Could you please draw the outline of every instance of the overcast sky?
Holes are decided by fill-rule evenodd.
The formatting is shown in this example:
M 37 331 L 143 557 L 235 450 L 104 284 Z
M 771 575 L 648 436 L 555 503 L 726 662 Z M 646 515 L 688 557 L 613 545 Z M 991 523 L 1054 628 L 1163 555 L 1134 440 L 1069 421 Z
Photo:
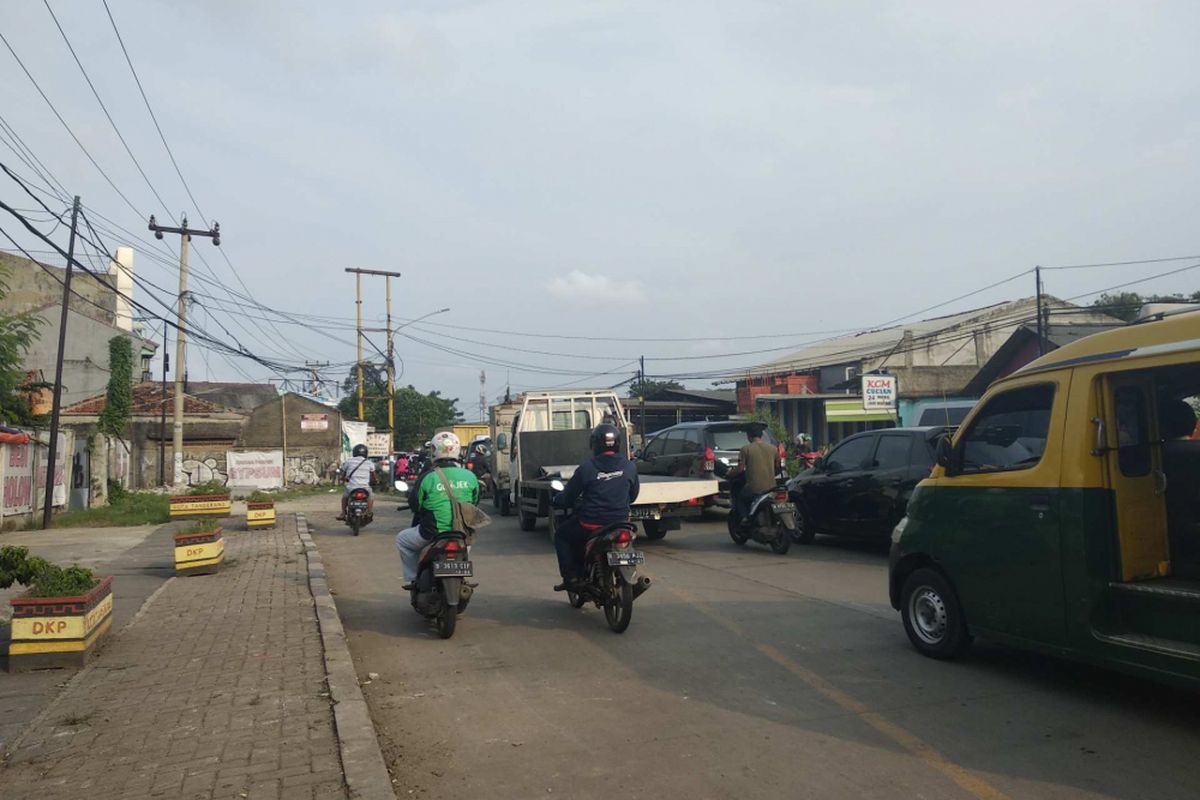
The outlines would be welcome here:
M 599 0 L 296 3 L 283 0 L 213 0 L 182 3 L 108 1 L 168 141 L 204 213 L 221 221 L 224 251 L 257 300 L 276 309 L 354 320 L 354 283 L 345 266 L 401 271 L 393 290 L 397 316 L 409 318 L 449 306 L 430 322 L 584 338 L 528 338 L 414 326 L 403 331 L 450 346 L 457 356 L 398 338 L 406 383 L 460 397 L 469 418 L 477 407 L 479 356 L 554 371 L 545 374 L 485 364 L 490 398 L 504 386 L 610 385 L 631 375 L 635 357 L 713 356 L 701 360 L 647 362 L 651 374 L 727 369 L 765 361 L 822 332 L 875 327 L 1033 267 L 1200 254 L 1195 210 L 1200 206 L 1200 4 L 1189 2 L 603 2 Z M 5 0 L 0 29 L 89 151 L 142 215 L 186 212 L 200 223 L 146 112 L 100 0 L 51 1 L 107 107 L 168 207 L 160 207 L 104 117 L 41 1 Z M 99 213 L 149 239 L 144 221 L 103 181 L 6 50 L 0 49 L 0 113 L 66 187 Z M 326 331 L 343 342 L 286 323 L 267 324 L 199 310 L 197 323 L 280 360 L 353 361 L 353 329 Z M 1051 272 L 1046 290 L 1067 298 L 1194 262 Z M 1033 294 L 1031 276 L 930 312 L 944 313 Z M 191 377 L 240 379 L 228 362 L 192 352 Z M 1139 291 L 1195 291 L 1198 270 L 1135 287 Z M 167 266 L 139 253 L 137 273 L 167 288 L 177 279 Z M 220 280 L 241 291 L 224 260 L 199 238 L 194 243 Z M 382 279 L 366 279 L 368 319 L 383 313 Z M 5 178 L 0 198 L 24 208 L 30 204 Z M 604 342 L 605 337 L 707 339 L 695 341 Z M 0 141 L 0 160 L 30 173 Z M 242 370 L 264 380 L 270 372 L 243 360 Z

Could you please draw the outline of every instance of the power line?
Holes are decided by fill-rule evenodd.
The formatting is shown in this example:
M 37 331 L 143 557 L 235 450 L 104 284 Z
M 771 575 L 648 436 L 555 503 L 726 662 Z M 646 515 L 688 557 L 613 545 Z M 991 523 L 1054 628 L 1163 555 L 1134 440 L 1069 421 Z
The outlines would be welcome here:
M 1200 259 L 1200 255 L 1158 258 L 1087 264 L 1081 264 L 1041 267 L 1042 271 L 1059 270 L 1070 270 L 1099 268 L 1117 266 L 1139 265 L 1194 260 Z

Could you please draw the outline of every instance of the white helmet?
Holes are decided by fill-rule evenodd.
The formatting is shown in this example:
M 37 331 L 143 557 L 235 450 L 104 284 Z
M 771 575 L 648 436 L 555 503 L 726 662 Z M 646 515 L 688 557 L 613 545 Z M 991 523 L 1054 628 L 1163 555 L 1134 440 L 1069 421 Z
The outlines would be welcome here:
M 446 431 L 435 434 L 431 441 L 433 452 L 433 456 L 435 460 L 455 460 L 459 459 L 461 452 L 461 444 L 459 438 L 452 432 Z

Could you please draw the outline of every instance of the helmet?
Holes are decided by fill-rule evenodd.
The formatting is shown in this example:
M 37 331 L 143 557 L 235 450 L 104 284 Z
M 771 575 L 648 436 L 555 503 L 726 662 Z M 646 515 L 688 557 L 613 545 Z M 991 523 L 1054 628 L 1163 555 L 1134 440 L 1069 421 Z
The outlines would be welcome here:
M 602 423 L 593 430 L 590 436 L 590 444 L 594 454 L 599 455 L 605 452 L 614 452 L 618 450 L 621 440 L 620 432 L 616 426 L 608 423 Z
M 436 460 L 456 460 L 460 457 L 461 451 L 461 444 L 459 439 L 454 433 L 447 431 L 435 434 L 431 442 L 433 451 L 433 455 Z
M 353 447 L 352 454 L 355 457 L 368 457 L 368 447 L 364 444 L 358 444 Z

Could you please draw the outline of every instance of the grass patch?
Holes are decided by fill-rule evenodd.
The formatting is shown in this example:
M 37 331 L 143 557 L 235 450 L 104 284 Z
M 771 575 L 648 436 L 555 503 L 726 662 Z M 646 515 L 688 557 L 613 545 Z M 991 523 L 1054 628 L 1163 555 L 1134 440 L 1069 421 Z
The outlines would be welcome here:
M 273 501 L 277 503 L 331 493 L 338 488 L 325 483 L 326 485 L 302 486 L 271 492 L 257 491 L 249 498 L 255 502 Z
M 96 714 L 95 710 L 90 712 L 68 714 L 61 719 L 59 723 L 60 727 L 76 727 L 89 724 Z
M 108 506 L 63 513 L 55 516 L 52 522 L 53 527 L 97 527 L 130 526 L 165 523 L 169 521 L 170 502 L 166 495 L 149 492 L 121 492 L 110 496 Z
M 222 526 L 220 520 L 215 519 L 195 521 L 176 531 L 176 535 L 193 535 L 211 532 Z

